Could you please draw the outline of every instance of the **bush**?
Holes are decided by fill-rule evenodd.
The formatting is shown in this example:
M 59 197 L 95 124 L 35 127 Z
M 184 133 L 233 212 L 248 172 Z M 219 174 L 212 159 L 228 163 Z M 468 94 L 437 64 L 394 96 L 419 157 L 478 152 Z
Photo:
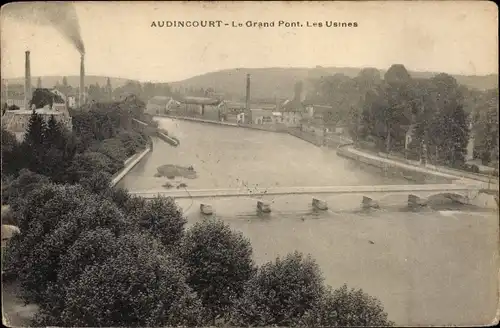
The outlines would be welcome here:
M 131 196 L 128 192 L 128 190 L 120 187 L 118 187 L 108 188 L 104 195 L 108 199 L 112 201 L 121 209 L 126 213 L 128 214 L 126 207 L 129 202 L 130 202 Z
M 183 215 L 181 210 L 173 200 L 172 198 L 158 197 L 146 202 L 144 201 L 139 201 L 139 205 L 132 210 L 131 213 L 137 220 L 138 225 L 144 230 L 150 233 L 161 241 L 165 246 L 170 247 L 178 243 L 182 238 L 184 231 L 184 226 L 187 222 Z
M 91 326 L 95 327 L 144 326 L 161 326 L 198 325 L 202 319 L 203 310 L 200 302 L 185 282 L 181 271 L 173 261 L 163 255 L 161 246 L 153 239 L 145 235 L 137 235 L 133 234 L 122 236 L 118 242 L 117 254 L 109 257 L 103 262 L 87 266 L 82 274 L 67 285 L 64 290 L 65 294 L 64 308 L 60 316 L 55 318 L 43 312 L 37 320 L 39 324 L 50 323 L 58 320 L 57 324 L 63 326 Z
M 10 204 L 19 199 L 23 199 L 27 194 L 29 192 L 40 187 L 42 185 L 47 184 L 51 181 L 48 177 L 33 172 L 27 169 L 21 169 L 17 178 L 9 181 L 2 181 L 2 204 Z
M 144 148 L 147 142 L 147 139 L 142 136 L 141 134 L 134 132 L 126 131 L 122 131 L 118 136 L 122 143 L 126 151 L 127 158 L 128 157 L 133 156 L 139 149 Z
M 187 282 L 198 294 L 207 310 L 212 321 L 221 316 L 233 305 L 234 300 L 242 294 L 244 284 L 251 276 L 254 271 L 254 266 L 252 258 L 252 248 L 250 242 L 239 233 L 233 231 L 220 220 L 207 219 L 196 224 L 188 230 L 181 246 L 181 257 L 186 265 L 188 270 Z
M 108 193 L 108 190 L 111 189 L 111 176 L 108 172 L 98 171 L 91 174 L 93 175 L 84 177 L 80 181 L 80 185 L 91 193 L 102 195 L 103 194 Z
M 289 326 L 299 322 L 303 315 L 321 304 L 321 299 L 324 290 L 323 281 L 319 267 L 311 257 L 305 257 L 301 254 L 296 252 L 288 255 L 283 259 L 278 258 L 275 262 L 269 262 L 260 267 L 258 271 L 248 282 L 245 287 L 243 296 L 238 300 L 231 313 L 231 324 L 243 326 L 251 325 L 256 326 L 266 326 L 270 325 Z
M 66 253 L 60 256 L 59 267 L 57 274 L 57 280 L 54 282 L 49 282 L 44 301 L 41 304 L 41 314 L 35 320 L 43 326 L 56 326 L 60 324 L 59 318 L 64 308 L 65 298 L 65 294 L 64 290 L 71 282 L 79 277 L 84 271 L 87 266 L 102 263 L 109 257 L 117 252 L 117 239 L 114 233 L 110 229 L 96 228 L 98 229 L 83 232 L 69 248 Z
M 104 154 L 115 161 L 122 163 L 127 159 L 126 150 L 122 143 L 120 139 L 116 138 L 110 138 L 102 141 L 95 150 L 96 151 Z
M 311 310 L 301 321 L 300 326 L 317 327 L 342 327 L 393 326 L 393 322 L 387 319 L 388 316 L 379 300 L 364 293 L 361 289 L 357 290 L 353 289 L 349 290 L 345 284 L 341 288 L 334 290 L 328 289 L 324 295 L 319 306 Z
M 84 152 L 86 153 L 77 154 L 72 161 L 71 165 L 68 169 L 68 174 L 71 182 L 78 182 L 82 178 L 91 176 L 94 172 L 101 171 L 106 172 L 112 175 L 119 171 L 124 166 L 123 162 L 115 161 L 103 154 L 98 152 Z

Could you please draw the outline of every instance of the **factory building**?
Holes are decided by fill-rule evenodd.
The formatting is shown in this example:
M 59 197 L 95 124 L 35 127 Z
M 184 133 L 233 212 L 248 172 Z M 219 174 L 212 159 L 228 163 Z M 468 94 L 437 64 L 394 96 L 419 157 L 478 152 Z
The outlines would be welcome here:
M 8 92 L 5 103 L 19 104 L 19 109 L 13 110 L 7 110 L 2 111 L 2 116 L 1 123 L 3 128 L 15 135 L 17 139 L 21 141 L 24 137 L 29 121 L 31 115 L 34 111 L 39 114 L 47 121 L 53 116 L 57 121 L 62 123 L 68 130 L 72 130 L 72 120 L 67 107 L 67 100 L 66 95 L 55 89 L 49 89 L 37 88 L 32 91 L 31 81 L 30 52 L 26 50 L 25 75 L 25 82 L 23 100 L 19 99 L 14 99 L 10 101 Z

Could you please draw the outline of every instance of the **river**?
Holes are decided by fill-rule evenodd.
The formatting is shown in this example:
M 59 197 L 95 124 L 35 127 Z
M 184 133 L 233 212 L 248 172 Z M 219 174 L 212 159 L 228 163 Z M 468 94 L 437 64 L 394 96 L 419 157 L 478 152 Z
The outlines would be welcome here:
M 400 325 L 478 325 L 492 322 L 497 308 L 498 250 L 498 218 L 495 212 L 470 208 L 443 208 L 416 213 L 408 212 L 404 208 L 406 197 L 390 195 L 380 199 L 381 210 L 364 213 L 359 211 L 360 196 L 352 195 L 328 196 L 329 210 L 321 213 L 311 210 L 311 196 L 284 196 L 273 199 L 271 215 L 262 217 L 256 215 L 254 199 L 218 199 L 209 201 L 214 207 L 217 215 L 251 240 L 256 262 L 260 264 L 295 250 L 311 254 L 321 266 L 326 283 L 336 288 L 345 283 L 351 287 L 360 288 L 381 300 L 390 318 Z M 162 185 L 169 181 L 173 184 L 186 183 L 189 189 L 209 189 L 238 188 L 250 190 L 264 190 L 269 187 L 347 185 L 409 184 L 408 180 L 397 174 L 388 175 L 337 156 L 335 150 L 316 147 L 291 135 L 159 118 L 160 125 L 180 140 L 181 145 L 175 148 L 160 140 L 154 140 L 154 150 L 121 181 L 120 185 L 132 191 L 164 190 Z M 198 179 L 171 180 L 154 176 L 158 167 L 163 164 L 192 165 L 198 173 Z M 188 199 L 178 201 L 190 224 L 202 219 L 198 204 Z

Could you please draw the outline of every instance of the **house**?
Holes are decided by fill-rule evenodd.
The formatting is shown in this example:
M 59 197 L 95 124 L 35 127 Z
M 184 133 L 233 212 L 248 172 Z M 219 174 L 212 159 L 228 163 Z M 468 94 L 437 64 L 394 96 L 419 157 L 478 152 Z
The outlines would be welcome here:
M 227 106 L 225 102 L 221 100 L 212 98 L 200 97 L 184 97 L 180 102 L 180 111 L 186 114 L 191 114 L 204 115 L 206 111 L 216 111 L 220 113 L 225 113 L 227 110 Z
M 236 114 L 236 119 L 238 124 L 243 124 L 245 121 L 245 113 L 243 112 Z
M 305 107 L 305 112 L 307 113 L 307 117 L 310 119 L 315 120 L 323 120 L 325 116 L 326 113 L 333 111 L 333 106 L 314 104 L 306 104 Z
M 273 116 L 273 111 L 268 109 L 256 108 L 252 108 L 254 109 L 250 109 L 251 115 L 251 124 L 256 124 L 260 125 L 265 124 L 272 124 L 274 123 Z
M 34 110 L 43 117 L 44 121 L 48 121 L 52 115 L 57 121 L 62 123 L 68 130 L 72 131 L 72 120 L 65 102 L 66 96 L 58 91 L 53 89 L 52 90 L 39 88 L 41 89 L 35 89 L 33 93 L 32 104 Z M 22 140 L 27 127 L 28 127 L 28 123 L 33 110 L 25 109 L 21 109 L 17 110 L 6 110 L 2 117 L 1 123 L 3 128 L 12 133 L 14 133 L 18 140 Z
M 15 105 L 21 109 L 25 109 L 24 96 L 18 97 L 20 96 L 14 96 L 6 100 L 8 107 L 13 106 Z
M 66 102 L 68 107 L 71 108 L 77 108 L 79 105 L 80 94 L 77 90 L 76 92 L 68 94 L 66 97 Z M 86 92 L 84 92 L 83 95 L 83 99 L 90 99 L 89 96 L 90 95 Z
M 178 107 L 181 103 L 175 100 L 171 97 L 161 96 L 154 96 L 148 100 L 148 102 L 146 105 L 146 113 L 153 114 L 151 115 L 161 114 L 165 114 L 169 113 L 172 109 Z
M 294 99 L 295 100 L 285 100 L 280 106 L 280 111 L 282 115 L 281 123 L 285 124 L 288 127 L 300 127 L 301 123 L 306 116 L 305 106 L 303 105 L 302 101 Z
M 67 101 L 68 107 L 73 108 L 75 108 L 77 105 L 77 97 L 73 95 L 71 95 L 67 97 Z
M 8 131 L 14 134 L 19 141 L 22 141 L 27 128 L 32 111 L 30 110 L 19 110 L 11 111 L 7 110 L 2 118 L 2 126 Z M 68 112 L 61 110 L 57 111 L 53 109 L 45 108 L 41 108 L 34 110 L 39 114 L 40 114 L 47 123 L 52 115 L 57 120 L 55 121 L 61 122 L 70 132 L 72 129 L 72 119 Z

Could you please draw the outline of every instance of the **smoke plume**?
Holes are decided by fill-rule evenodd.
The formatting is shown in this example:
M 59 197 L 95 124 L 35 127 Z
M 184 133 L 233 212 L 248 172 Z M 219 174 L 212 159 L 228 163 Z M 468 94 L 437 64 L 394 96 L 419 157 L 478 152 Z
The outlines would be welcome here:
M 80 26 L 74 5 L 70 2 L 29 2 L 25 3 L 10 3 L 4 10 L 5 14 L 23 22 L 32 23 L 54 27 L 62 36 L 72 43 L 81 55 L 85 54 L 84 44 L 80 32 Z

